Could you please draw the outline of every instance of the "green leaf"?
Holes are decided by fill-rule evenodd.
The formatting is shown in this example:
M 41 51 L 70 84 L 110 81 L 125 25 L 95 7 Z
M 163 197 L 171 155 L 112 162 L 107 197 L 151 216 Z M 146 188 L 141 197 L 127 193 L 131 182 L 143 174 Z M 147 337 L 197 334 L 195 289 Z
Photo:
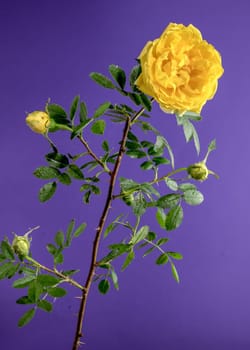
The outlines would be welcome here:
M 69 224 L 67 228 L 66 235 L 66 239 L 65 246 L 68 247 L 70 246 L 72 238 L 72 234 L 75 226 L 75 221 L 76 220 L 72 219 Z
M 28 296 L 23 296 L 19 298 L 16 300 L 17 305 L 18 304 L 23 304 L 21 305 L 27 304 L 31 304 L 35 303 L 31 300 L 30 300 Z
M 80 105 L 80 121 L 81 123 L 86 121 L 87 119 L 87 108 L 85 103 L 83 102 L 81 102 Z
M 56 287 L 52 288 L 49 288 L 47 291 L 50 296 L 57 298 L 65 296 L 67 293 L 68 292 L 64 289 L 60 287 Z
M 128 133 L 128 140 L 130 140 L 136 143 L 140 142 L 139 141 L 135 134 L 133 134 L 130 130 Z
M 34 308 L 33 308 L 29 310 L 23 314 L 23 316 L 19 319 L 18 323 L 18 327 L 22 327 L 29 323 L 33 318 L 35 314 L 36 309 Z
M 145 257 L 155 250 L 156 249 L 155 245 L 154 247 L 152 247 L 145 251 L 145 254 L 144 252 L 143 257 Z
M 170 210 L 168 213 L 166 217 L 165 226 L 167 230 L 173 230 L 179 227 L 182 222 L 183 218 L 183 210 L 181 206 L 179 205 Z
M 146 236 L 147 240 L 151 241 L 155 240 L 157 236 L 154 232 L 150 231 L 149 233 L 148 231 L 148 235 L 147 238 Z
M 1 250 L 3 254 L 6 258 L 7 259 L 15 260 L 14 252 L 12 247 L 8 241 L 6 240 L 8 239 L 5 239 L 1 241 Z
M 80 96 L 76 96 L 73 100 L 72 105 L 71 103 L 70 114 L 70 120 L 73 120 L 75 116 L 79 102 L 80 98 Z
M 131 250 L 127 255 L 125 260 L 122 266 L 122 271 L 124 271 L 131 263 L 134 259 L 135 258 L 135 254 L 133 250 Z
M 98 286 L 98 288 L 100 292 L 100 293 L 105 294 L 107 293 L 110 287 L 109 281 L 107 280 L 103 280 L 105 279 L 101 280 Z
M 54 256 L 54 264 L 56 265 L 58 264 L 62 264 L 64 261 L 64 257 L 61 251 L 57 251 L 57 252 Z
M 69 185 L 71 184 L 71 180 L 70 176 L 66 173 L 61 173 L 58 177 L 58 179 L 61 183 L 65 185 Z
M 156 213 L 156 217 L 157 221 L 160 226 L 160 227 L 165 229 L 166 214 L 165 213 L 163 210 L 164 209 L 158 208 L 157 212 Z
M 133 102 L 137 105 L 140 105 L 141 103 L 141 99 L 139 94 L 135 93 L 133 93 L 129 92 L 128 95 L 129 97 L 132 101 Z
M 78 226 L 78 228 L 74 231 L 73 236 L 75 237 L 79 237 L 84 231 L 87 225 L 86 223 L 82 223 L 82 224 Z
M 105 152 L 109 152 L 109 146 L 108 141 L 104 140 L 102 143 L 102 148 Z
M 42 166 L 35 170 L 33 174 L 38 178 L 45 179 L 52 179 L 57 177 L 60 173 L 57 168 Z
M 51 312 L 53 307 L 52 308 L 52 304 L 51 303 L 44 299 L 43 300 L 39 300 L 37 303 L 37 306 L 41 309 L 47 312 Z
M 105 129 L 106 125 L 105 121 L 103 120 L 97 120 L 97 121 L 93 123 L 91 129 L 92 133 L 101 135 L 104 134 Z
M 109 66 L 109 71 L 114 79 L 118 84 L 121 88 L 122 89 L 124 89 L 126 82 L 126 75 L 123 69 L 122 69 L 118 66 L 113 64 Z
M 146 153 L 144 151 L 138 150 L 129 150 L 125 153 L 132 158 L 138 158 L 136 159 L 142 158 L 146 156 Z
M 64 168 L 68 166 L 69 164 L 68 158 L 64 155 L 56 152 L 51 152 L 53 153 L 50 153 L 45 156 L 46 158 L 46 159 L 50 165 L 55 167 L 58 168 Z
M 38 274 L 37 281 L 44 287 L 46 287 L 53 286 L 59 283 L 60 279 L 57 278 L 51 275 L 45 274 L 40 274 L 39 276 Z
M 182 184 L 181 184 L 178 186 L 180 190 L 182 190 L 184 192 L 190 190 L 196 190 L 196 186 L 194 184 L 190 183 L 184 183 Z
M 39 198 L 40 202 L 44 202 L 49 200 L 50 199 L 51 199 L 54 194 L 56 190 L 57 186 L 56 182 L 50 182 L 46 184 L 41 188 L 40 189 L 39 194 Z
M 142 93 L 140 94 L 141 104 L 147 109 L 145 110 L 151 111 L 152 108 L 150 99 L 144 94 Z
M 167 238 L 160 238 L 156 243 L 156 245 L 161 246 L 169 241 L 169 239 Z
M 36 303 L 40 296 L 44 291 L 43 292 L 43 287 L 41 285 L 37 280 L 33 280 L 31 284 L 29 284 L 28 289 L 28 297 L 31 302 Z
M 190 204 L 191 205 L 198 205 L 202 203 L 204 199 L 204 198 L 202 193 L 196 190 L 191 189 L 184 192 L 183 197 L 186 203 Z
M 208 147 L 208 151 L 210 152 L 216 149 L 216 140 L 215 139 L 211 141 Z
M 169 258 L 167 253 L 164 253 L 162 254 L 157 258 L 156 263 L 158 265 L 162 265 L 168 263 L 169 259 Z
M 164 139 L 163 137 L 158 135 L 156 138 L 156 141 L 153 147 L 156 152 L 162 151 L 164 147 Z
M 168 194 L 159 198 L 156 203 L 156 206 L 163 209 L 169 208 L 173 208 L 174 207 L 178 204 L 181 197 L 181 195 L 179 194 Z
M 179 277 L 178 272 L 174 264 L 171 262 L 171 271 L 173 276 L 177 283 L 181 282 L 180 281 Z
M 84 176 L 81 170 L 78 166 L 74 164 L 70 164 L 68 168 L 68 171 L 69 175 L 75 179 L 84 179 Z
M 134 215 L 138 216 L 142 216 L 145 212 L 147 208 L 147 202 L 144 197 L 141 193 L 138 194 L 133 197 L 135 198 L 131 198 L 131 204 L 133 208 L 133 211 Z
M 46 247 L 49 253 L 54 256 L 57 252 L 57 248 L 52 244 L 50 243 L 46 245 Z
M 170 163 L 168 159 L 167 159 L 163 157 L 159 156 L 157 157 L 153 157 L 152 160 L 155 164 L 157 166 L 163 164 L 168 164 Z
M 111 80 L 104 76 L 103 74 L 95 72 L 91 72 L 93 73 L 90 73 L 90 77 L 98 84 L 106 88 L 113 89 L 115 89 L 115 87 Z
M 173 191 L 177 191 L 178 190 L 178 186 L 177 182 L 168 177 L 166 179 L 165 177 L 165 182 L 168 187 Z
M 36 276 L 32 275 L 31 275 L 15 280 L 12 285 L 13 288 L 24 288 L 31 284 L 36 278 Z
M 101 104 L 94 113 L 93 118 L 95 118 L 95 119 L 101 116 L 110 108 L 111 104 L 110 102 L 106 102 L 102 104 Z
M 111 278 L 115 288 L 118 290 L 119 290 L 118 277 L 116 273 L 112 267 L 110 271 L 111 275 Z
M 130 73 L 130 85 L 132 90 L 134 91 L 138 91 L 137 86 L 136 88 L 135 83 L 137 79 L 141 73 L 141 66 L 139 65 L 137 65 L 133 67 Z
M 67 114 L 65 110 L 64 111 L 63 107 L 57 104 L 48 104 L 47 106 L 47 110 L 49 114 L 52 119 L 59 117 L 63 118 L 67 118 Z
M 92 121 L 92 119 L 87 119 L 83 121 L 78 125 L 79 126 L 74 127 L 72 132 L 71 135 L 71 140 L 75 138 L 77 136 L 81 134 L 82 130 L 88 126 Z
M 168 252 L 168 255 L 174 259 L 177 260 L 182 260 L 183 258 L 182 254 L 175 252 Z
M 71 124 L 70 122 L 67 118 L 67 114 L 63 108 L 59 105 L 55 104 L 48 104 L 46 108 L 48 113 L 50 117 L 50 120 L 49 131 L 52 132 L 62 129 L 69 130 L 71 130 Z
M 141 162 L 140 167 L 144 170 L 148 170 L 153 168 L 154 164 L 150 161 L 146 161 L 142 163 Z
M 13 277 L 13 276 L 17 271 L 17 267 L 19 267 L 10 262 L 7 262 L 7 263 L 0 265 L 0 280 L 4 279 L 5 278 L 9 278 Z
M 135 245 L 147 237 L 149 232 L 149 226 L 142 226 L 139 231 L 136 232 L 131 239 L 129 243 L 132 245 Z
M 58 231 L 55 236 L 55 241 L 58 246 L 62 248 L 64 243 L 64 233 L 62 231 Z

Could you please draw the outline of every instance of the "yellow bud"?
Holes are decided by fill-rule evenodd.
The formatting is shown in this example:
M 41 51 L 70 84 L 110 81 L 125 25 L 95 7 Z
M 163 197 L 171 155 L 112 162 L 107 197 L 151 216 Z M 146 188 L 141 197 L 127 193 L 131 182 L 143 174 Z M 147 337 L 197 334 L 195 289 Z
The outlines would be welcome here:
M 21 258 L 28 256 L 30 247 L 30 240 L 25 236 L 19 236 L 15 235 L 15 237 L 12 243 L 12 247 L 17 255 Z
M 208 168 L 207 168 L 205 163 L 203 162 L 198 162 L 200 163 L 196 163 L 188 167 L 187 170 L 188 173 L 191 177 L 192 178 L 196 180 L 203 181 L 207 179 L 209 172 Z
M 27 124 L 31 129 L 33 131 L 37 133 L 44 134 L 48 129 L 50 122 L 50 118 L 48 114 L 46 112 L 42 111 L 35 111 L 33 112 L 28 114 L 26 118 L 26 122 Z

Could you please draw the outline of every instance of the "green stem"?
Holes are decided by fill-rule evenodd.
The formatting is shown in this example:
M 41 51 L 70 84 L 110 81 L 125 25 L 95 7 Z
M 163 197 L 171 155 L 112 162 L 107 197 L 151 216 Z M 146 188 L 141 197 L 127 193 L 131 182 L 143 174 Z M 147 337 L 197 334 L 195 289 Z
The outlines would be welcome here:
M 154 184 L 164 180 L 167 178 L 172 176 L 178 173 L 183 171 L 187 171 L 187 168 L 185 167 L 180 168 L 176 169 L 161 177 L 150 182 L 150 184 Z
M 27 260 L 32 263 L 32 264 L 40 269 L 42 269 L 54 275 L 59 277 L 65 282 L 69 283 L 74 286 L 82 290 L 82 291 L 86 289 L 78 283 L 76 281 L 61 273 L 55 269 L 54 270 L 47 267 L 41 264 L 32 258 L 28 256 L 27 255 L 26 260 Z

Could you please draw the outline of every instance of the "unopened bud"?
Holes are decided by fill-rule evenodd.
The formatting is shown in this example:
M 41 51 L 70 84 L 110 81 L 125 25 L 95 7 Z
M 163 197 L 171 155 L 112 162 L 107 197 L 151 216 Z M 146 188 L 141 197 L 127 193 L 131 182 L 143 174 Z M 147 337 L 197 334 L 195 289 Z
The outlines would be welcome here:
M 203 181 L 207 179 L 209 174 L 209 171 L 204 162 L 198 162 L 200 163 L 196 163 L 188 167 L 187 170 L 188 173 L 191 177 L 192 178 L 199 181 Z
M 12 247 L 17 255 L 20 257 L 18 258 L 23 258 L 27 256 L 28 256 L 30 247 L 30 241 L 27 236 L 18 236 L 16 234 L 12 243 Z
M 26 122 L 27 124 L 31 129 L 33 131 L 37 133 L 44 134 L 48 129 L 50 122 L 50 118 L 48 114 L 46 112 L 42 111 L 35 111 L 33 112 L 28 114 L 26 118 Z

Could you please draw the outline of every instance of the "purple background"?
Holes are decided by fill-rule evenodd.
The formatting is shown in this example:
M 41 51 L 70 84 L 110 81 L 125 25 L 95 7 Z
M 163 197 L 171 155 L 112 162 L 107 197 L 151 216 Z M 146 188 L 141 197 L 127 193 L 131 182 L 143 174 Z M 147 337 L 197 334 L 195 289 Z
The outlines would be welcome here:
M 169 266 L 159 267 L 154 264 L 155 257 L 139 258 L 126 271 L 120 274 L 120 292 L 112 290 L 107 296 L 101 296 L 93 285 L 88 304 L 85 333 L 86 349 L 153 349 L 232 350 L 250 349 L 250 285 L 249 264 L 250 250 L 248 194 L 249 163 L 248 159 L 249 139 L 249 57 L 250 53 L 249 26 L 250 5 L 248 1 L 153 0 L 128 1 L 12 1 L 2 2 L 0 10 L 1 53 L 0 57 L 1 77 L 1 136 L 0 140 L 1 164 L 0 185 L 1 238 L 6 234 L 10 236 L 12 231 L 22 234 L 35 225 L 41 225 L 41 229 L 33 234 L 33 255 L 48 265 L 50 260 L 44 247 L 58 229 L 65 229 L 71 218 L 75 217 L 79 223 L 92 215 L 89 232 L 73 245 L 75 250 L 65 254 L 69 269 L 83 265 L 83 272 L 87 267 L 95 219 L 103 203 L 100 198 L 94 216 L 91 207 L 82 206 L 77 184 L 71 188 L 61 187 L 53 200 L 42 205 L 37 201 L 37 192 L 42 183 L 31 174 L 35 168 L 44 164 L 43 156 L 49 149 L 43 138 L 31 132 L 24 123 L 25 112 L 43 108 L 48 97 L 68 109 L 74 96 L 79 92 L 91 111 L 107 99 L 119 104 L 119 95 L 101 89 L 87 77 L 91 71 L 107 72 L 108 64 L 118 64 L 128 70 L 132 68 L 135 59 L 146 42 L 159 36 L 169 22 L 193 24 L 201 30 L 205 39 L 214 44 L 222 55 L 225 72 L 214 100 L 209 102 L 203 110 L 204 121 L 198 127 L 202 149 L 201 158 L 205 152 L 208 142 L 213 138 L 217 139 L 217 151 L 211 154 L 208 165 L 221 175 L 219 181 L 212 177 L 200 186 L 206 201 L 199 207 L 185 207 L 185 219 L 181 228 L 170 234 L 169 248 L 184 254 L 184 261 L 176 263 L 182 280 L 179 286 L 171 277 Z M 12 281 L 1 281 L 0 300 L 1 317 L 0 336 L 1 349 L 56 349 L 67 350 L 71 348 L 77 312 L 77 290 L 71 289 L 68 297 L 55 303 L 53 314 L 38 312 L 31 324 L 22 329 L 17 329 L 17 321 L 26 308 L 15 304 L 15 300 L 21 295 L 21 291 L 10 288 Z M 193 145 L 186 145 L 180 128 L 176 128 L 174 118 L 159 112 L 155 108 L 156 121 L 176 152 L 177 167 L 197 161 Z M 63 148 L 65 133 L 54 137 Z M 131 168 L 123 167 L 125 176 L 130 176 Z M 114 137 L 117 131 L 108 130 L 109 137 Z M 153 216 L 147 220 L 156 227 Z M 112 241 L 114 235 L 105 245 Z

